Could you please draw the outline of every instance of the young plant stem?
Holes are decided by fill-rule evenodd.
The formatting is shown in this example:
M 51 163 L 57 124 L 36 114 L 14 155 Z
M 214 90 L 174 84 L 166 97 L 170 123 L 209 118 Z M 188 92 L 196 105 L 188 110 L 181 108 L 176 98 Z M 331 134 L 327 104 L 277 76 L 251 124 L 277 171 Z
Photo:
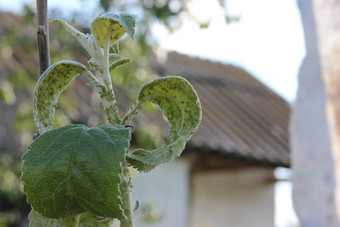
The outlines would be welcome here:
M 118 112 L 118 107 L 114 93 L 111 78 L 109 67 L 110 66 L 109 59 L 110 42 L 109 35 L 110 37 L 110 32 L 108 32 L 108 36 L 106 44 L 104 46 L 104 53 L 102 57 L 102 72 L 103 72 L 102 76 L 103 82 L 106 88 L 105 91 L 100 92 L 101 100 L 109 121 L 112 125 L 118 125 L 120 122 L 120 120 Z
M 125 125 L 129 124 L 133 117 L 141 107 L 140 108 L 140 103 L 136 102 L 138 103 L 134 103 L 128 111 L 124 117 L 121 122 L 123 122 L 120 124 Z
M 102 79 L 105 87 L 105 91 L 102 89 L 99 91 L 101 98 L 102 103 L 107 115 L 109 121 L 112 125 L 116 125 L 121 124 L 118 112 L 118 106 L 115 97 L 113 89 L 109 67 L 110 67 L 109 57 L 110 47 L 110 32 L 108 32 L 107 42 L 104 46 L 104 52 L 102 58 Z M 120 187 L 122 202 L 122 208 L 126 219 L 120 221 L 121 223 L 121 227 L 133 227 L 133 212 L 131 207 L 130 194 L 130 177 L 127 164 L 124 164 L 122 168 L 121 180 Z
M 126 217 L 126 219 L 125 220 L 121 220 L 121 227 L 132 227 L 134 226 L 133 221 L 133 213 L 131 205 L 130 196 L 130 177 L 127 164 L 126 163 L 123 167 L 123 171 L 121 175 L 121 182 L 120 187 L 122 202 L 122 208 Z

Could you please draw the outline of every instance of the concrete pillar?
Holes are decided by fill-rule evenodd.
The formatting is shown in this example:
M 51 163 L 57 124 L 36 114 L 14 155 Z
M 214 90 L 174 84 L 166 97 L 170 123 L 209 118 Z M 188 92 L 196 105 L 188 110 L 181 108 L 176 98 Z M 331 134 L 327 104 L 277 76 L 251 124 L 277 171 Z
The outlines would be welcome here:
M 338 185 L 340 181 L 339 174 L 340 161 L 339 156 L 339 132 L 340 74 L 340 0 L 317 0 L 311 1 L 299 0 L 299 4 L 304 28 L 307 54 L 301 67 L 299 75 L 299 87 L 296 101 L 292 108 L 291 129 L 291 141 L 293 177 L 293 193 L 294 205 L 302 227 L 340 226 L 339 217 L 340 202 L 337 198 L 340 191 Z

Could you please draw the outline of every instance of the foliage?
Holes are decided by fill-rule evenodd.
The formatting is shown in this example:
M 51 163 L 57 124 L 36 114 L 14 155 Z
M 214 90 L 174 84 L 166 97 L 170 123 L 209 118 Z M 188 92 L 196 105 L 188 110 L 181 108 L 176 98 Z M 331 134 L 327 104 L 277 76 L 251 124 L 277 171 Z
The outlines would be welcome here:
M 32 140 L 32 136 L 36 131 L 32 118 L 33 106 L 31 105 L 34 86 L 39 77 L 36 48 L 36 20 L 35 9 L 25 5 L 23 15 L 8 15 L 2 20 L 7 22 L 0 24 L 0 70 L 1 74 L 0 85 L 0 151 L 1 155 L 0 161 L 9 159 L 14 160 L 4 166 L 1 162 L 0 177 L 0 189 L 1 199 L 0 204 L 5 205 L 1 211 L 0 224 L 4 219 L 7 227 L 12 222 L 16 227 L 19 219 L 23 223 L 26 218 L 24 213 L 30 211 L 25 205 L 25 200 L 21 190 L 17 190 L 15 195 L 2 182 L 9 182 L 20 182 L 19 157 Z M 135 35 L 135 42 L 127 39 L 120 43 L 120 55 L 132 57 L 133 61 L 128 67 L 120 67 L 110 71 L 114 84 L 114 88 L 120 91 L 116 98 L 121 101 L 120 106 L 122 111 L 128 109 L 129 100 L 134 100 L 140 86 L 147 81 L 155 77 L 150 69 L 150 46 L 154 46 L 156 43 L 150 28 L 155 22 L 164 25 L 171 31 L 177 29 L 181 23 L 181 15 L 187 13 L 186 1 L 169 0 L 155 1 L 144 0 L 140 1 L 132 0 L 100 0 L 100 11 L 111 9 L 117 11 L 138 13 L 140 19 L 138 23 L 138 31 Z M 70 85 L 75 89 L 66 89 L 60 94 L 58 102 L 55 107 L 54 122 L 55 127 L 70 124 L 84 124 L 92 126 L 107 123 L 105 113 L 101 112 L 101 107 L 95 92 L 95 87 L 83 85 L 87 77 L 76 77 Z M 155 149 L 157 144 L 161 144 L 165 136 L 160 127 L 143 114 L 143 110 L 149 114 L 154 114 L 158 111 L 147 102 L 139 113 L 138 121 L 134 118 L 131 144 L 135 146 L 150 150 Z M 86 66 L 89 54 L 73 39 L 70 39 L 66 32 L 51 23 L 50 30 L 51 63 L 66 59 L 73 59 Z M 91 30 L 85 26 L 84 22 L 96 15 L 87 15 L 73 13 L 67 15 L 72 15 L 71 25 L 77 24 L 80 31 L 88 34 Z M 50 18 L 60 17 L 62 12 L 50 11 Z M 15 176 L 16 181 L 7 181 L 5 176 Z M 17 183 L 13 184 L 10 188 L 20 188 Z M 8 218 L 2 219 L 3 215 L 7 215 L 8 210 Z M 111 62 L 114 60 L 112 55 Z
M 0 196 L 0 226 L 21 226 L 25 223 L 29 209 L 25 202 L 25 197 L 22 190 L 11 190 L 7 188 L 22 188 L 20 184 L 20 156 L 32 140 L 32 136 L 36 131 L 32 118 L 33 106 L 31 105 L 34 86 L 39 77 L 36 48 L 36 17 L 34 9 L 25 6 L 22 16 L 0 12 L 0 15 L 6 23 L 0 23 L 0 69 L 1 75 L 0 86 Z M 73 80 L 72 86 L 78 89 L 67 89 L 59 96 L 59 100 L 55 107 L 54 120 L 54 126 L 56 127 L 71 123 L 76 124 L 96 125 L 106 123 L 105 113 L 102 113 L 100 103 L 98 104 L 94 86 L 87 86 L 82 84 L 87 78 L 78 77 Z M 149 50 L 145 31 L 141 27 L 147 28 L 147 26 L 141 26 L 138 33 L 135 37 L 136 43 L 128 40 L 120 44 L 121 53 L 126 56 L 131 56 L 134 60 L 130 67 L 117 67 L 110 71 L 115 88 L 120 90 L 118 99 L 123 99 L 126 104 L 135 99 L 135 95 L 140 85 L 153 77 L 149 65 Z M 87 52 L 79 47 L 76 40 L 70 39 L 66 32 L 51 24 L 50 31 L 51 62 L 56 62 L 65 59 L 75 59 L 86 66 L 87 60 Z M 152 134 L 148 132 L 157 125 L 153 123 L 145 123 L 132 122 L 136 126 L 147 126 L 152 125 L 152 127 L 139 127 L 132 132 L 134 145 L 151 149 L 155 148 L 155 139 L 160 139 L 153 129 Z M 139 23 L 149 24 L 155 17 L 150 14 Z M 122 11 L 127 2 L 116 3 L 113 7 L 120 5 L 118 10 Z M 82 15 L 75 15 L 71 24 L 82 20 Z M 88 28 L 79 26 L 79 30 L 83 32 L 90 32 Z M 143 108 L 149 113 L 155 112 L 153 108 Z M 119 62 L 129 62 L 129 58 L 122 58 Z M 1 162 L 9 159 L 13 160 L 6 165 Z M 50 11 L 50 16 L 55 18 L 56 12 Z M 129 107 L 121 105 L 123 111 Z M 111 56 L 112 64 L 115 57 Z M 144 116 L 140 112 L 140 117 Z M 8 176 L 14 176 L 14 182 L 12 177 Z
M 77 30 L 62 20 L 55 20 L 59 25 L 67 30 L 84 48 L 92 58 L 90 62 L 91 67 L 98 70 L 99 77 L 95 76 L 90 69 L 80 63 L 72 61 L 60 61 L 50 66 L 38 80 L 34 94 L 34 121 L 40 135 L 29 147 L 23 157 L 22 176 L 25 191 L 29 202 L 33 208 L 30 217 L 30 226 L 43 226 L 47 223 L 56 226 L 87 226 L 88 222 L 97 223 L 101 226 L 108 226 L 114 218 L 119 219 L 122 226 L 133 226 L 129 195 L 131 187 L 128 166 L 136 167 L 140 171 L 149 171 L 157 165 L 170 161 L 179 156 L 184 148 L 185 144 L 197 130 L 201 120 L 201 106 L 195 90 L 185 79 L 175 76 L 159 78 L 142 85 L 135 103 L 121 120 L 118 111 L 118 106 L 111 80 L 111 71 L 120 66 L 129 62 L 119 55 L 118 41 L 126 33 L 132 38 L 134 37 L 136 16 L 128 14 L 103 13 L 96 17 L 91 25 L 91 34 L 85 34 Z M 100 94 L 101 101 L 110 125 L 90 128 L 83 125 L 69 125 L 53 129 L 54 115 L 59 96 L 75 77 L 80 74 L 85 75 L 90 81 L 89 86 L 94 86 Z M 131 129 L 128 125 L 135 114 L 147 102 L 151 102 L 159 106 L 167 118 L 171 128 L 170 137 L 164 145 L 152 151 L 138 149 L 133 152 L 127 152 L 129 145 Z
M 120 163 L 124 162 L 130 139 L 130 130 L 123 126 L 104 126 L 91 128 L 81 125 L 68 125 L 47 132 L 41 136 L 32 143 L 23 157 L 24 162 L 22 180 L 25 182 L 24 189 L 27 194 L 28 202 L 41 214 L 47 217 L 54 218 L 65 218 L 89 211 L 99 216 L 119 218 L 124 217 L 120 209 L 121 203 L 119 199 L 119 187 L 120 179 L 119 175 L 122 171 Z

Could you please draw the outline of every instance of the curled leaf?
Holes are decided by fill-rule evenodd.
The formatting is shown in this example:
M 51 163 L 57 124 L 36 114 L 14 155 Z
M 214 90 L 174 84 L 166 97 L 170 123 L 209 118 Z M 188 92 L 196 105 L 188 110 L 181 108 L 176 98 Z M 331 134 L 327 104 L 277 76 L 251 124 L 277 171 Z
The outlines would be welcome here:
M 101 47 L 104 47 L 104 45 L 107 41 L 108 37 L 110 45 L 114 44 L 126 33 L 133 39 L 135 31 L 136 17 L 135 15 L 124 13 L 117 14 L 108 12 L 108 13 L 101 14 L 95 18 L 91 25 L 91 31 L 93 36 Z
M 69 125 L 51 130 L 40 136 L 30 145 L 27 151 L 23 156 L 22 179 L 27 196 L 27 200 L 31 205 L 35 211 L 44 216 L 50 218 L 66 218 L 75 216 L 84 212 L 89 212 L 101 217 L 123 218 L 123 213 L 121 209 L 121 203 L 119 185 L 121 180 L 120 175 L 122 171 L 121 163 L 125 162 L 125 156 L 129 146 L 130 136 L 130 130 L 122 126 L 102 126 L 94 128 L 88 128 L 82 125 Z
M 142 149 L 138 149 L 127 155 L 127 159 L 130 164 L 131 165 L 141 171 L 149 171 L 159 164 L 168 162 L 179 156 L 184 149 L 186 143 L 197 130 L 201 121 L 201 107 L 199 99 L 194 89 L 188 81 L 181 77 L 173 76 L 169 76 L 156 79 L 143 85 L 139 92 L 137 100 L 135 105 L 125 119 L 124 118 L 126 124 L 135 113 L 137 109 L 147 102 L 151 102 L 158 105 L 170 124 L 170 138 L 165 143 L 165 144 L 156 149 L 151 151 Z
M 55 109 L 60 94 L 70 83 L 76 76 L 87 71 L 86 67 L 78 62 L 70 61 L 61 61 L 52 65 L 42 74 L 37 83 L 35 88 L 34 95 L 34 111 L 33 116 L 35 124 L 38 129 L 40 134 L 52 129 L 53 125 Z
M 111 64 L 109 68 L 110 70 L 111 71 L 121 66 L 131 62 L 132 60 L 129 58 L 122 58 L 120 59 L 119 59 L 115 61 Z

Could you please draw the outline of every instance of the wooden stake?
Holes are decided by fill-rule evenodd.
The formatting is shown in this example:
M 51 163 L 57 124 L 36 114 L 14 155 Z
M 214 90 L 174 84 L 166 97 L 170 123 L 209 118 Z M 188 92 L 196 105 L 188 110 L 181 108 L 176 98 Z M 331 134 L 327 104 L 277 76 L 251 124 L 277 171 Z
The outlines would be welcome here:
M 50 64 L 49 43 L 49 38 L 48 19 L 47 0 L 37 0 L 36 4 L 37 6 L 37 40 L 39 59 L 39 65 L 40 75 L 42 75 L 44 71 L 48 68 Z M 37 133 L 33 135 L 33 139 L 37 138 L 39 135 L 39 131 L 37 131 Z
M 37 33 L 37 38 L 39 57 L 40 70 L 40 74 L 41 74 L 48 68 L 50 64 L 49 43 L 49 36 L 48 21 L 47 0 L 37 0 L 37 15 L 38 19 L 37 20 L 38 24 Z

